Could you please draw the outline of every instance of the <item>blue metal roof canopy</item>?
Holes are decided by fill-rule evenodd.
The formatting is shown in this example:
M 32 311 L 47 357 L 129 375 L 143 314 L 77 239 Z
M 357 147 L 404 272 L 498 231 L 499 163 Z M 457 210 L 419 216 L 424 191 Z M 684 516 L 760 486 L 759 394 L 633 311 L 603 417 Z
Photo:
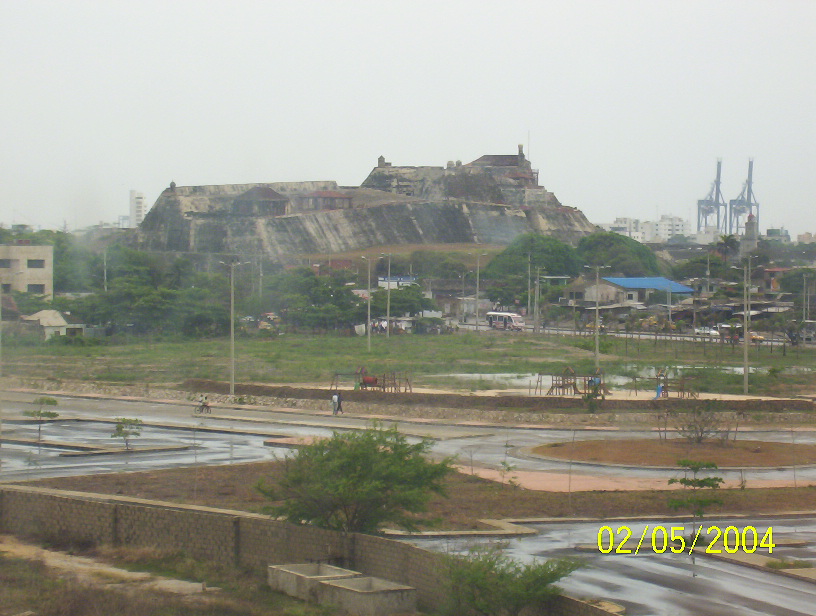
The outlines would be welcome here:
M 663 277 L 604 277 L 603 280 L 622 287 L 626 289 L 660 290 L 678 294 L 693 294 L 694 290 L 691 288 Z

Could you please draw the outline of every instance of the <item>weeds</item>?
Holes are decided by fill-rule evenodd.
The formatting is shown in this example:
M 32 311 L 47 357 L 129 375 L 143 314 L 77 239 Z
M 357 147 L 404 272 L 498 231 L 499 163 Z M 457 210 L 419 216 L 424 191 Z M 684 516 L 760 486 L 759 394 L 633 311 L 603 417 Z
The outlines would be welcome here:
M 39 616 L 98 616 L 103 615 L 130 616 L 290 616 L 325 616 L 331 612 L 326 609 L 305 604 L 270 590 L 261 575 L 227 568 L 217 568 L 209 563 L 196 561 L 177 553 L 172 554 L 153 549 L 104 548 L 95 554 L 129 569 L 157 573 L 177 579 L 207 580 L 208 585 L 221 587 L 221 592 L 195 597 L 178 597 L 140 587 L 136 593 L 133 587 L 83 582 L 51 572 L 42 562 L 0 556 L 0 605 L 4 613 L 16 614 L 32 611 Z
M 794 560 L 782 559 L 780 560 L 770 560 L 764 565 L 768 568 L 776 570 L 789 569 L 812 568 L 813 564 L 808 561 L 800 560 Z

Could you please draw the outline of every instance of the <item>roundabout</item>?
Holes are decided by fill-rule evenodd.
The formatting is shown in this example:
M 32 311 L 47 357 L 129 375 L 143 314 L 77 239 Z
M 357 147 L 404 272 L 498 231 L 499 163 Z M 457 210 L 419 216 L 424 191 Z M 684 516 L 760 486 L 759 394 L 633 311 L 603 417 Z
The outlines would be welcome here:
M 631 466 L 643 468 L 677 469 L 679 459 L 712 462 L 722 469 L 773 469 L 816 465 L 816 444 L 795 443 L 749 439 L 743 440 L 730 440 L 710 439 L 698 444 L 682 438 L 657 439 L 653 438 L 640 438 L 599 440 L 562 441 L 535 446 L 528 450 L 529 455 L 550 460 L 613 466 Z

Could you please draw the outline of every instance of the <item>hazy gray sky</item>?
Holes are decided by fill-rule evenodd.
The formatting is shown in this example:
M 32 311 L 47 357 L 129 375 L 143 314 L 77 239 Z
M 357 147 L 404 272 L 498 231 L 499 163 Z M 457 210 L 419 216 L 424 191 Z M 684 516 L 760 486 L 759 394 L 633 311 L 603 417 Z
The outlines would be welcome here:
M 784 226 L 793 234 L 816 229 L 816 1 L 656 1 L 354 1 L 72 1 L 0 0 L 0 135 L 0 221 L 52 228 L 86 226 L 127 214 L 129 189 L 142 190 L 151 205 L 170 181 L 185 185 L 333 179 L 344 185 L 359 185 L 382 154 L 396 165 L 443 165 L 449 160 L 470 161 L 483 154 L 514 153 L 523 142 L 543 184 L 565 204 L 578 207 L 596 224 L 624 216 L 652 219 L 662 213 L 696 219 L 696 202 L 707 195 L 721 157 L 725 200 L 737 197 L 747 176 L 748 158 L 754 157 L 754 189 L 760 204 L 761 227 Z

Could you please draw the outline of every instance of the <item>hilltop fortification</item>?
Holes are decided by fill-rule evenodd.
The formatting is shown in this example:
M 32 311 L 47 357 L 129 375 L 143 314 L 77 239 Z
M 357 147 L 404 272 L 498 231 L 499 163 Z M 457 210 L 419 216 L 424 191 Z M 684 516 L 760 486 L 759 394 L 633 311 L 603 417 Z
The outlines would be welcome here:
M 284 261 L 309 253 L 339 253 L 383 245 L 465 243 L 508 244 L 519 234 L 534 231 L 573 243 L 596 229 L 578 209 L 561 205 L 553 194 L 538 184 L 538 172 L 532 168 L 519 145 L 518 155 L 487 155 L 467 164 L 449 162 L 446 167 L 417 167 L 393 166 L 382 157 L 360 187 L 339 187 L 335 181 L 290 182 L 232 185 L 169 187 L 164 190 L 139 229 L 139 245 L 144 250 L 260 254 Z

